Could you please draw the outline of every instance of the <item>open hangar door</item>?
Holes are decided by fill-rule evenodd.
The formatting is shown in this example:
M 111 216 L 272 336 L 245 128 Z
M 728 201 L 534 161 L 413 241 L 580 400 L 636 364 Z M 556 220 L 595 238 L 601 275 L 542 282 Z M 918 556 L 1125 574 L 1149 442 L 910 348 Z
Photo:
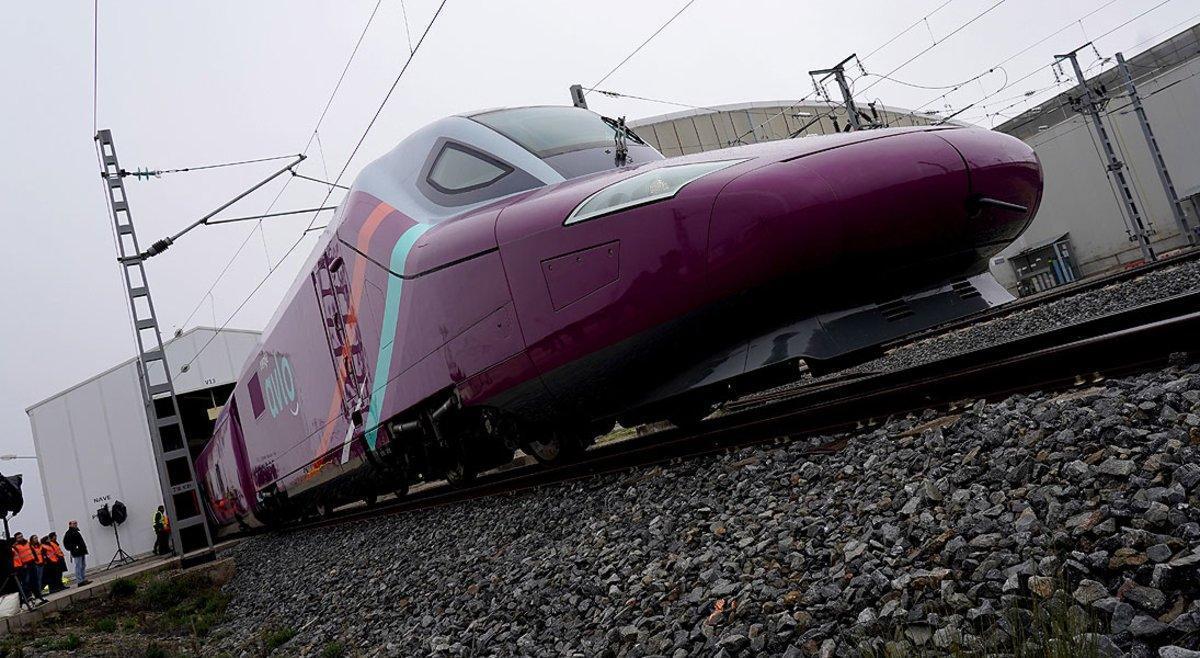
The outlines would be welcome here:
M 96 519 L 97 508 L 121 500 L 128 508 L 128 520 L 118 528 L 122 548 L 134 556 L 151 552 L 154 542 L 152 518 L 162 500 L 146 414 L 142 402 L 135 359 L 131 359 L 27 408 L 50 526 L 38 534 L 55 530 L 61 537 L 71 519 L 78 521 L 89 548 L 89 568 L 105 567 L 117 549 L 114 528 L 102 526 Z M 255 331 L 198 327 L 171 338 L 164 345 L 174 376 L 184 427 L 194 457 L 211 435 L 216 414 L 227 399 L 245 363 L 256 353 L 260 333 Z M 25 496 L 34 496 L 37 492 L 26 491 Z

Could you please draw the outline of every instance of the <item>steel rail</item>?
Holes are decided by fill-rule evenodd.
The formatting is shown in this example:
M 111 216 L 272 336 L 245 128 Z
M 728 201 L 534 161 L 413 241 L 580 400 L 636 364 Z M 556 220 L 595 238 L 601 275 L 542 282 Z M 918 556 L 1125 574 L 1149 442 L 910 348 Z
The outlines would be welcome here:
M 1085 278 L 1077 281 L 1059 286 L 954 320 L 949 321 L 884 343 L 882 350 L 886 351 L 981 322 L 989 321 L 1060 299 L 1084 292 L 1135 279 L 1141 276 L 1182 263 L 1200 259 L 1200 248 L 1189 248 L 1171 256 L 1131 268 Z
M 870 354 L 861 358 L 861 363 L 882 357 L 891 351 L 904 348 L 926 340 L 972 326 L 992 321 L 1081 293 L 1132 280 L 1161 269 L 1200 259 L 1200 249 L 1191 248 L 1162 259 L 1132 268 L 1092 277 L 1058 287 L 911 333 L 886 342 L 878 346 L 860 350 L 859 354 Z M 846 370 L 823 376 L 813 382 L 805 383 L 800 380 L 775 387 L 771 390 L 755 393 L 727 402 L 722 408 L 728 411 L 735 411 L 755 407 L 778 400 L 793 397 L 797 392 L 843 379 L 860 378 L 877 373 L 871 372 L 853 372 L 848 365 Z
M 1065 388 L 1166 363 L 1173 353 L 1200 351 L 1200 292 L 1191 292 L 996 345 L 899 370 L 879 373 L 806 389 L 793 397 L 752 409 L 713 418 L 690 430 L 674 428 L 590 449 L 582 461 L 562 465 L 521 467 L 481 475 L 472 486 L 460 489 L 437 485 L 376 507 L 344 510 L 327 518 L 286 528 L 287 533 L 520 491 L 543 486 L 729 450 L 750 445 L 846 430 L 888 416 L 938 406 L 1045 388 Z M 836 452 L 846 443 L 844 439 L 809 449 L 814 454 Z

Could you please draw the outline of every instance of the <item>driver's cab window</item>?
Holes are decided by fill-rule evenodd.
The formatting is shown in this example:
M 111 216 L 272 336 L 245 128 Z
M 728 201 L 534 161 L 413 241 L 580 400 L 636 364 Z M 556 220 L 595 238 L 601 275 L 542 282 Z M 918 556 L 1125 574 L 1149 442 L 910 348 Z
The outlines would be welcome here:
M 441 192 L 449 194 L 459 193 L 477 189 L 491 184 L 513 171 L 511 167 L 483 155 L 469 151 L 465 148 L 448 142 L 443 148 L 432 166 L 428 176 L 428 182 Z
M 469 146 L 451 140 L 444 140 L 433 148 L 424 168 L 423 175 L 418 178 L 418 186 L 427 198 L 444 207 L 454 207 L 474 204 L 545 185 L 530 174 L 499 159 Z

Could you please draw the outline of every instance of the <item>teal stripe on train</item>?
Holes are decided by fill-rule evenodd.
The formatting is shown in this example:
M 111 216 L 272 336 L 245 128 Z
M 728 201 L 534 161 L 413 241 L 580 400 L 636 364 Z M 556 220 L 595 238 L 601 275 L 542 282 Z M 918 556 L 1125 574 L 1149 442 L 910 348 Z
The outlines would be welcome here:
M 398 325 L 401 297 L 404 282 L 402 278 L 389 274 L 385 302 L 384 316 L 380 336 L 380 347 L 376 362 L 375 374 L 372 380 L 373 390 L 368 411 L 366 441 L 369 448 L 375 450 L 379 420 L 378 415 L 388 390 L 393 350 Z M 404 272 L 406 259 L 417 239 L 434 225 L 418 223 L 408 229 L 400 236 L 393 249 L 389 265 L 391 272 Z

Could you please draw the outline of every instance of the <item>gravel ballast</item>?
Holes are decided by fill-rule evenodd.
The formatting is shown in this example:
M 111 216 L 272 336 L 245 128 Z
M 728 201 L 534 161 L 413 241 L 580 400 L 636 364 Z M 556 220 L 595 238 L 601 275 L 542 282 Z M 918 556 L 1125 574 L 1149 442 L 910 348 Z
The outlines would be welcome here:
M 812 454 L 811 448 L 842 437 L 817 437 L 585 480 L 326 529 L 248 539 L 230 551 L 238 564 L 227 621 L 209 641 L 209 649 L 240 655 L 273 628 L 297 631 L 280 651 L 315 656 L 336 640 L 352 655 L 433 656 L 723 656 L 944 655 L 961 646 L 1004 650 L 1018 634 L 1024 642 L 1063 641 L 1038 637 L 1036 628 L 1013 629 L 1007 613 L 1057 599 L 1074 619 L 1092 620 L 1095 629 L 1070 639 L 1106 655 L 1185 656 L 1200 646 L 1200 368 L 1192 364 L 1059 394 L 1035 393 L 949 412 L 926 412 L 851 435 L 845 449 L 833 455 Z

